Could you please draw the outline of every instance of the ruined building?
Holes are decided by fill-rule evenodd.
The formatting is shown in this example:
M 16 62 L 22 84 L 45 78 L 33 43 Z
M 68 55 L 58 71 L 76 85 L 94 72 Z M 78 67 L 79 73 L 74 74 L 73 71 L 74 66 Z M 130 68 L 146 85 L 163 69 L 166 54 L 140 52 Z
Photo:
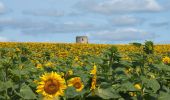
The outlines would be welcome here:
M 76 43 L 86 43 L 84 44 L 88 43 L 88 37 L 86 36 L 76 36 Z

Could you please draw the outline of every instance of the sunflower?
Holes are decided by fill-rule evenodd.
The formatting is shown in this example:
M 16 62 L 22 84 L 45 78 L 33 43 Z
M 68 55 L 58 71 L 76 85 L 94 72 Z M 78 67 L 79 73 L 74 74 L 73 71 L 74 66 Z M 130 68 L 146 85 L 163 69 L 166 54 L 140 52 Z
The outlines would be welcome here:
M 21 50 L 18 48 L 16 48 L 16 52 L 20 52 Z
M 37 65 L 36 63 L 36 68 L 39 68 L 37 69 L 43 68 L 42 64 L 38 63 Z
M 164 64 L 170 64 L 170 58 L 166 56 L 166 58 L 165 56 L 162 60 Z
M 46 62 L 44 65 L 44 66 L 49 67 L 54 67 L 54 63 L 50 62 Z
M 97 76 L 97 67 L 94 63 L 93 69 L 92 69 L 90 74 L 92 74 L 93 75 L 91 83 L 91 88 L 89 89 L 93 91 L 94 89 L 95 91 L 96 86 Z
M 77 90 L 79 92 L 80 90 L 81 92 L 84 87 L 84 84 L 82 82 L 80 77 L 73 77 L 75 78 L 70 78 L 72 79 L 68 80 L 68 86 L 72 86 L 76 88 L 76 92 Z
M 91 86 L 90 90 L 92 90 L 96 89 L 96 84 L 97 76 L 95 74 L 92 78 Z
M 129 92 L 129 95 L 133 97 L 137 96 L 135 92 Z
M 93 69 L 92 69 L 90 74 L 95 75 L 97 72 L 97 67 L 94 63 Z
M 54 98 L 59 96 L 63 96 L 64 95 L 64 91 L 66 88 L 65 81 L 60 75 L 55 72 L 50 72 L 52 73 L 46 73 L 40 77 L 41 81 L 39 82 L 38 83 L 38 84 L 36 92 L 39 93 L 48 98 Z
M 68 73 L 69 75 L 73 75 L 73 71 L 71 70 L 69 70 Z
M 138 83 L 134 85 L 135 88 L 139 90 L 141 90 L 142 89 L 140 83 L 139 85 Z

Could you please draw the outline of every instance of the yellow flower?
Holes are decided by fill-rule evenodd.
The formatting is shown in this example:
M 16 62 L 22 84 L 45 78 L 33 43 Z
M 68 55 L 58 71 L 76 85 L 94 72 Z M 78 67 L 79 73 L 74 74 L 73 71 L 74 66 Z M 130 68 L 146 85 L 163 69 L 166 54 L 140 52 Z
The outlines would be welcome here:
M 133 96 L 137 96 L 136 93 L 133 92 L 129 92 L 129 95 L 135 97 Z
M 65 83 L 65 81 L 60 75 L 55 72 L 50 72 L 52 73 L 46 73 L 40 77 L 41 81 L 39 82 L 38 83 L 37 89 L 36 92 L 41 94 L 45 97 L 50 98 L 54 98 L 59 96 L 63 96 L 64 95 L 64 91 L 67 87 Z
M 19 69 L 23 69 L 24 65 L 20 65 L 19 68 Z
M 79 59 L 79 57 L 77 55 L 74 59 L 74 61 L 78 61 Z
M 47 67 L 54 67 L 54 64 L 52 62 L 48 62 L 44 65 Z
M 95 90 L 96 88 L 97 75 L 94 75 L 92 78 L 91 86 L 90 90 Z
M 97 73 L 97 67 L 94 63 L 93 69 L 92 69 L 90 74 L 94 75 L 95 74 Z
M 55 55 L 56 54 L 52 53 L 51 52 L 50 57 L 55 57 Z
M 94 63 L 93 70 L 92 68 L 90 75 L 91 73 L 93 75 L 92 79 L 91 86 L 90 90 L 94 90 L 96 87 L 97 75 L 96 76 L 97 72 L 97 67 Z
M 34 80 L 33 82 L 37 84 L 38 82 L 38 80 Z
M 127 74 L 131 73 L 132 69 L 133 68 L 127 68 L 125 71 L 126 75 Z
M 156 76 L 152 74 L 151 73 L 150 78 L 154 79 L 155 77 Z
M 42 68 L 42 64 L 38 63 L 40 64 L 38 64 L 35 66 L 39 69 L 40 68 Z
M 68 75 L 73 75 L 73 71 L 71 70 L 69 70 L 68 73 Z
M 135 84 L 134 87 L 139 90 L 141 90 L 141 88 L 140 84 Z
M 77 90 L 79 92 L 80 90 L 81 92 L 84 87 L 84 85 L 81 81 L 81 78 L 79 77 L 73 77 L 75 78 L 70 78 L 72 79 L 68 80 L 68 86 L 72 86 L 76 88 L 76 92 Z
M 162 60 L 164 64 L 170 64 L 170 58 L 166 56 L 166 58 L 165 56 Z
M 60 73 L 61 77 L 64 77 L 65 75 L 66 74 L 62 72 Z
M 141 70 L 138 66 L 136 69 L 137 74 L 138 73 L 142 72 L 141 71 Z
M 85 64 L 82 62 L 80 62 L 80 66 L 83 66 Z
M 16 51 L 18 52 L 22 51 L 18 48 L 16 48 Z

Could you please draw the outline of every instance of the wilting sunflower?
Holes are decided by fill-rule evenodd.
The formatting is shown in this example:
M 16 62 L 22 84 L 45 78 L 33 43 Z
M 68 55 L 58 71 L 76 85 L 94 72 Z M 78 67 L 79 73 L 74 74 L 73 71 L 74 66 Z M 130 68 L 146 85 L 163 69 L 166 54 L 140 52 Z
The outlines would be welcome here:
M 77 90 L 79 92 L 80 90 L 81 92 L 84 87 L 84 84 L 82 82 L 80 77 L 73 77 L 75 78 L 70 78 L 72 79 L 68 80 L 68 86 L 72 86 L 76 88 L 76 92 Z
M 66 88 L 65 80 L 58 74 L 56 72 L 52 72 L 50 73 L 46 73 L 40 77 L 41 81 L 39 83 L 38 81 L 37 91 L 35 92 L 39 93 L 48 98 L 54 98 L 58 96 L 62 96 L 64 95 L 64 91 Z

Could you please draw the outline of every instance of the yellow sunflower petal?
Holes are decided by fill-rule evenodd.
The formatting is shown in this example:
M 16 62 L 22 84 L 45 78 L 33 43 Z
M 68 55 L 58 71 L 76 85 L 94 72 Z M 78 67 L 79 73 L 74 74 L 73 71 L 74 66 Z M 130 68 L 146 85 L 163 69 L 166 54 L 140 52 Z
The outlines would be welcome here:
M 41 81 L 39 82 L 38 83 L 38 84 L 36 92 L 41 94 L 45 97 L 53 98 L 58 96 L 62 96 L 64 95 L 64 91 L 67 87 L 65 81 L 60 75 L 55 72 L 50 72 L 52 73 L 46 73 L 40 77 Z

